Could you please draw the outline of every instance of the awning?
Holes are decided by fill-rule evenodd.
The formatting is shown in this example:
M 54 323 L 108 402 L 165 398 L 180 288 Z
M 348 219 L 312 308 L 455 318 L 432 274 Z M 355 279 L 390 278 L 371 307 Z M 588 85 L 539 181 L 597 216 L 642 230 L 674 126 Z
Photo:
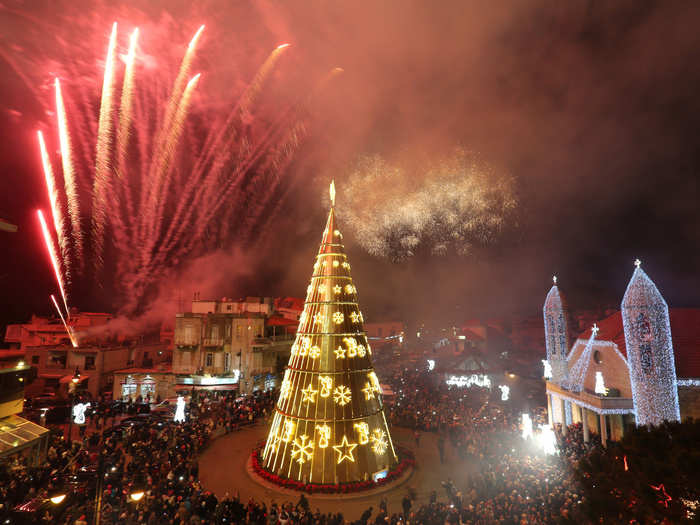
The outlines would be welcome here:
M 0 419 L 0 456 L 12 453 L 33 444 L 50 430 L 18 416 L 13 415 Z
M 63 384 L 67 384 L 71 382 L 74 376 L 72 375 L 65 375 L 67 376 L 62 376 L 60 380 L 59 379 L 59 383 Z M 78 383 L 81 383 L 86 380 L 89 379 L 89 375 L 83 374 L 81 374 L 79 378 Z
M 64 376 L 62 375 L 64 374 L 59 374 L 43 373 L 38 375 L 39 378 L 55 379 L 59 379 Z
M 238 389 L 238 384 L 230 384 L 228 385 L 176 385 L 175 391 L 179 392 L 190 391 L 194 388 L 194 390 L 219 391 L 233 391 Z

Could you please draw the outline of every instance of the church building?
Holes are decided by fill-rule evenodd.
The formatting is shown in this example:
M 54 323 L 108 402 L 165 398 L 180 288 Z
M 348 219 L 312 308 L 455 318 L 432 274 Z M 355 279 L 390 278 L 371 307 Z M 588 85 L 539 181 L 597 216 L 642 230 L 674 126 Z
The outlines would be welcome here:
M 561 424 L 565 433 L 567 424 L 582 423 L 585 441 L 589 440 L 591 431 L 597 433 L 605 445 L 608 439 L 619 440 L 629 425 L 657 425 L 665 421 L 678 421 L 691 417 L 700 418 L 700 309 L 669 309 L 656 286 L 637 262 L 619 310 L 585 331 L 569 347 L 568 312 L 566 302 L 555 281 L 547 296 L 543 309 L 546 346 L 546 358 L 543 362 L 550 424 Z

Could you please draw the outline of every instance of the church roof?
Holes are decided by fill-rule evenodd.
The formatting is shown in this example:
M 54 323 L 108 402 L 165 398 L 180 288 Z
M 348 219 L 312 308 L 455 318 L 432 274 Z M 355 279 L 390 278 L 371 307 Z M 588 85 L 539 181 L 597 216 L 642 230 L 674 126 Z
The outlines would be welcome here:
M 629 282 L 622 301 L 622 308 L 637 307 L 641 305 L 658 304 L 666 304 L 664 299 L 655 284 L 643 270 L 637 260 L 637 265 Z
M 700 378 L 700 308 L 674 308 L 669 311 L 672 338 L 677 378 Z M 621 312 L 618 311 L 597 323 L 599 331 L 595 339 L 614 342 L 622 354 L 627 357 Z M 579 339 L 587 340 L 591 334 L 590 328 L 579 335 Z
M 557 285 L 555 283 L 551 288 L 546 297 L 544 305 L 544 310 L 560 309 L 567 310 L 567 305 L 566 300 L 564 296 L 560 291 Z

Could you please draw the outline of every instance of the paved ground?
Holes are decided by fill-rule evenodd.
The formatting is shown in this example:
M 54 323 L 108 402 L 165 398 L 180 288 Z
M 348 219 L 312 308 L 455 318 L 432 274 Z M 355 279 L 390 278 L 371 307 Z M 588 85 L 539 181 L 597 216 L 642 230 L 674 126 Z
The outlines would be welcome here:
M 460 459 L 447 442 L 445 449 L 445 464 L 440 463 L 436 435 L 429 433 L 421 433 L 420 448 L 417 450 L 411 430 L 394 427 L 392 434 L 395 442 L 416 452 L 416 467 L 412 476 L 406 483 L 384 494 L 369 497 L 346 500 L 339 499 L 335 500 L 319 499 L 307 495 L 313 509 L 319 508 L 321 512 L 342 512 L 347 519 L 358 519 L 363 511 L 371 505 L 377 510 L 381 497 L 387 498 L 389 513 L 401 512 L 401 501 L 410 486 L 415 489 L 418 499 L 418 505 L 428 501 L 431 491 L 436 490 L 439 498 L 444 500 L 445 492 L 439 483 L 450 476 L 459 490 L 464 487 L 472 467 L 469 463 Z M 214 492 L 217 496 L 222 497 L 227 493 L 234 495 L 238 493 L 245 503 L 251 496 L 258 501 L 265 501 L 268 505 L 273 501 L 280 503 L 292 500 L 289 496 L 277 493 L 253 482 L 245 472 L 245 465 L 251 451 L 258 442 L 266 437 L 268 427 L 267 423 L 260 423 L 235 433 L 223 436 L 215 440 L 199 458 L 199 475 L 203 487 Z

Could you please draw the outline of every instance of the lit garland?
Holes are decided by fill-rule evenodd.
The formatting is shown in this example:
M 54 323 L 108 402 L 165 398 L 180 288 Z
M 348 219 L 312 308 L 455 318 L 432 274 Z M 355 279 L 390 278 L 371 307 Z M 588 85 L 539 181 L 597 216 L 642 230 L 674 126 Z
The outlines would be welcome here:
M 700 387 L 700 379 L 677 379 L 676 382 L 677 386 L 682 387 Z
M 487 388 L 491 388 L 491 383 L 490 378 L 486 375 L 472 374 L 470 375 L 459 376 L 453 375 L 449 376 L 446 381 L 446 384 L 450 386 L 455 386 L 461 388 L 475 386 Z
M 668 306 L 655 285 L 641 268 L 641 263 L 637 260 L 635 269 L 623 298 L 621 306 L 633 399 L 637 425 L 657 425 L 665 421 L 679 421 L 680 417 L 674 355 L 673 351 Z
M 567 379 L 568 371 L 566 357 L 569 347 L 567 320 L 567 312 L 565 304 L 558 289 L 556 275 L 553 279 L 554 284 L 547 295 L 543 309 L 543 313 L 545 329 L 546 355 L 547 360 L 551 367 L 552 371 L 551 378 L 554 382 L 559 384 Z
M 591 330 L 591 334 L 583 350 L 578 358 L 569 371 L 566 379 L 562 381 L 562 385 L 569 390 L 573 392 L 580 392 L 583 388 L 583 383 L 591 360 L 591 356 L 594 340 L 599 329 L 595 323 Z
M 398 462 L 384 414 L 380 382 L 371 365 L 371 349 L 363 328 L 364 319 L 357 303 L 357 290 L 350 275 L 351 268 L 341 243 L 342 236 L 335 226 L 335 214 L 331 209 L 307 293 L 306 300 L 281 386 L 280 394 L 265 445 L 260 452 L 260 467 L 275 478 L 297 483 L 321 484 L 358 483 L 372 478 L 375 473 L 394 470 Z

